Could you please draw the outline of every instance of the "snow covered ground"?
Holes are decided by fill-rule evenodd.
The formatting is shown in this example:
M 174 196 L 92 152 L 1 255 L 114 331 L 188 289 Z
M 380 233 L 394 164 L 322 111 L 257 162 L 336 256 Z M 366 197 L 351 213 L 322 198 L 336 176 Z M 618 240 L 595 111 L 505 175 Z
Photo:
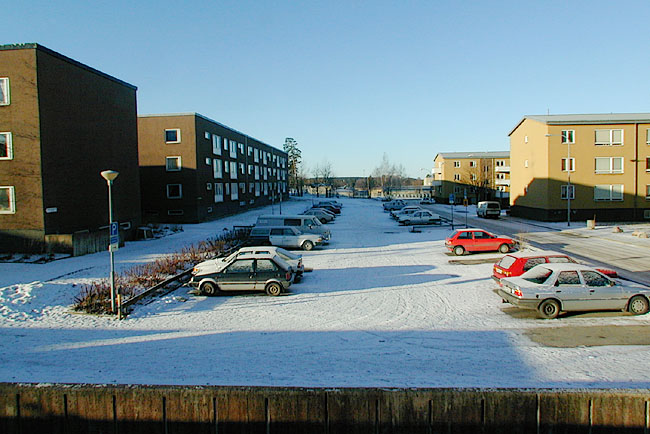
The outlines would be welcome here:
M 68 313 L 80 283 L 108 276 L 108 253 L 102 253 L 41 264 L 0 264 L 0 382 L 40 382 L 243 385 L 325 387 L 617 387 L 650 388 L 650 352 L 646 346 L 612 346 L 553 348 L 534 343 L 524 333 L 528 329 L 550 327 L 650 325 L 650 315 L 632 316 L 621 314 L 571 316 L 549 321 L 507 314 L 507 307 L 493 291 L 491 264 L 451 265 L 443 242 L 450 228 L 430 227 L 417 234 L 395 224 L 376 201 L 340 199 L 344 204 L 342 215 L 330 225 L 333 236 L 329 245 L 303 254 L 306 266 L 314 269 L 285 296 L 246 295 L 202 297 L 190 295 L 186 287 L 137 308 L 126 320 Z M 209 223 L 184 226 L 184 232 L 160 239 L 129 243 L 115 254 L 118 267 L 125 268 L 180 249 L 183 245 L 203 240 L 237 224 L 253 224 L 257 215 L 271 212 L 269 207 Z M 305 209 L 308 199 L 282 203 L 283 213 Z

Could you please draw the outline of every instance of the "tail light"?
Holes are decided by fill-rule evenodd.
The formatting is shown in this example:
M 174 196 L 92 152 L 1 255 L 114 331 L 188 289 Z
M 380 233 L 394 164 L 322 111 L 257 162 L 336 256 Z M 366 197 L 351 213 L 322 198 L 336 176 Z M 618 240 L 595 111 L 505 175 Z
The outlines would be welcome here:
M 290 271 L 287 271 L 285 277 L 285 278 L 287 281 L 291 280 L 292 275 Z
M 522 297 L 523 295 L 521 290 L 519 289 L 514 289 L 513 292 L 514 295 L 518 297 Z

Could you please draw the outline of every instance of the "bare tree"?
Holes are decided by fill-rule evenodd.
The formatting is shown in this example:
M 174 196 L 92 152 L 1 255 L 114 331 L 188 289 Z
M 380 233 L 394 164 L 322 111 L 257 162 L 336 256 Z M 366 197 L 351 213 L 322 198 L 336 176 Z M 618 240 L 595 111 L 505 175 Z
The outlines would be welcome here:
M 332 181 L 333 173 L 331 164 L 328 160 L 324 160 L 314 168 L 313 173 L 316 183 L 324 185 L 326 189 L 326 195 L 329 195 L 332 185 Z M 317 184 L 317 197 L 319 194 L 319 189 Z
M 392 188 L 401 187 L 405 176 L 405 170 L 402 164 L 393 164 L 390 162 L 386 153 L 384 152 L 380 165 L 373 170 L 372 175 L 382 187 L 384 195 L 389 195 Z
M 488 199 L 489 191 L 492 187 L 492 177 L 490 161 L 486 159 L 481 159 L 474 162 L 473 166 L 470 164 L 461 175 L 461 182 L 470 187 L 472 192 L 475 194 L 477 202 L 484 199 Z

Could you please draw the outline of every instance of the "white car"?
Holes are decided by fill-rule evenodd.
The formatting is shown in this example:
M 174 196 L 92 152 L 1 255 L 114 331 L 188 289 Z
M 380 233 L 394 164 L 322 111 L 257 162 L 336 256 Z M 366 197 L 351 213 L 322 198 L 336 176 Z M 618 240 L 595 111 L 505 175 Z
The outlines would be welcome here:
M 319 235 L 310 233 L 303 233 L 294 227 L 292 226 L 286 226 L 284 227 L 270 227 L 268 238 L 268 242 L 272 245 L 290 248 L 299 248 L 307 251 L 313 249 L 314 247 L 323 243 L 323 237 Z
M 302 261 L 302 255 L 296 254 L 280 247 L 272 246 L 254 246 L 250 247 L 243 247 L 228 256 L 207 260 L 196 265 L 193 270 L 193 274 L 204 274 L 216 272 L 222 269 L 233 261 L 236 257 L 245 257 L 255 255 L 267 254 L 273 256 L 278 256 L 288 263 L 296 273 L 296 276 L 299 280 L 304 272 L 304 265 Z
M 427 210 L 419 210 L 409 214 L 401 215 L 398 218 L 398 223 L 402 225 L 414 225 L 435 224 L 439 224 L 441 221 L 440 215 L 439 215 Z
M 418 206 L 406 206 L 397 211 L 391 211 L 391 217 L 397 220 L 398 220 L 400 216 L 407 215 L 411 214 L 417 211 L 422 210 L 422 208 Z

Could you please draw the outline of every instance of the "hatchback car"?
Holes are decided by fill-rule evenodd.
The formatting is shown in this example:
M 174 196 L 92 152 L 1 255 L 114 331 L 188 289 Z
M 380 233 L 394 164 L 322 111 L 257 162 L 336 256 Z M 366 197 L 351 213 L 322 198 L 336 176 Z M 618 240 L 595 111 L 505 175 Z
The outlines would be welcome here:
M 328 223 L 334 220 L 334 215 L 331 213 L 323 209 L 319 208 L 312 208 L 303 212 L 302 214 L 307 215 L 312 215 L 318 218 L 323 224 Z
M 635 284 L 611 279 L 592 267 L 573 263 L 555 264 L 539 264 L 518 277 L 502 278 L 503 287 L 497 288 L 497 293 L 506 301 L 520 308 L 537 310 L 543 318 L 555 318 L 563 311 L 626 310 L 636 315 L 648 313 L 650 302 L 650 288 Z
M 517 246 L 517 242 L 511 238 L 503 236 L 497 236 L 481 229 L 470 228 L 472 229 L 461 229 L 456 231 L 446 239 L 445 243 L 446 247 L 456 255 L 460 256 L 467 252 L 498 251 L 502 253 L 507 253 Z
M 501 286 L 501 279 L 505 277 L 517 277 L 537 265 L 548 263 L 578 263 L 574 259 L 564 254 L 551 251 L 536 251 L 532 252 L 518 252 L 507 254 L 493 266 L 493 274 L 492 278 Z M 615 278 L 618 277 L 617 272 L 613 270 L 597 267 L 596 269 L 609 277 Z
M 288 263 L 276 255 L 262 254 L 255 254 L 244 257 L 236 257 L 223 268 L 217 271 L 202 272 L 201 270 L 193 271 L 189 285 L 196 288 L 203 294 L 215 295 L 222 291 L 265 291 L 268 295 L 277 296 L 289 288 L 294 278 L 294 271 Z

